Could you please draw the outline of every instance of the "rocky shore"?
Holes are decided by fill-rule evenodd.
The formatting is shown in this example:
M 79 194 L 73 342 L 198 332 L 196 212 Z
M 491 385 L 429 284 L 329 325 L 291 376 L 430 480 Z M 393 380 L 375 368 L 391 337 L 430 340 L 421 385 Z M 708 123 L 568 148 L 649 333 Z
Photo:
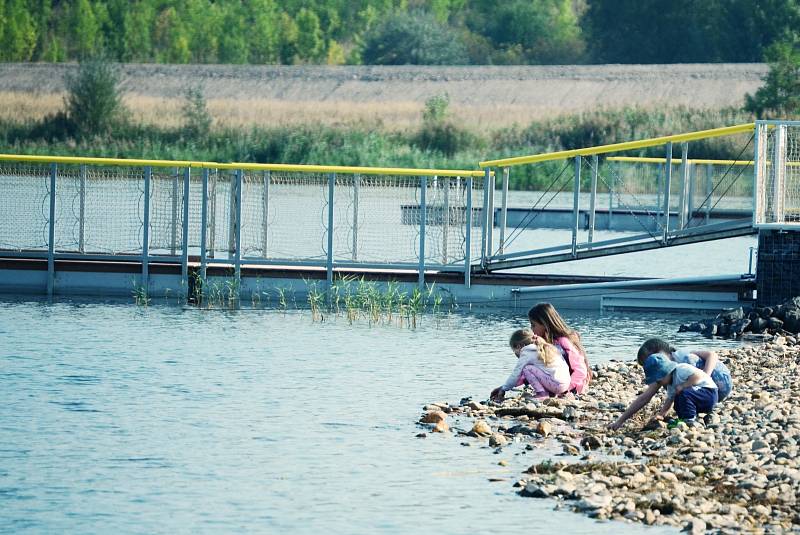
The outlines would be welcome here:
M 610 520 L 674 526 L 693 533 L 781 532 L 800 531 L 800 345 L 792 338 L 768 336 L 763 345 L 718 351 L 734 377 L 734 389 L 730 397 L 718 405 L 714 412 L 692 428 L 682 424 L 670 430 L 662 422 L 657 428 L 644 430 L 643 425 L 661 404 L 659 396 L 616 433 L 607 428 L 644 387 L 642 369 L 634 363 L 614 362 L 597 367 L 589 392 L 579 398 L 552 398 L 539 402 L 526 393 L 498 404 L 465 399 L 456 404 L 438 403 L 427 405 L 419 424 L 433 431 L 463 435 L 463 444 L 486 443 L 496 451 L 512 443 L 523 443 L 526 450 L 542 449 L 554 452 L 548 460 L 530 466 L 513 485 L 522 497 L 554 500 L 555 508 L 566 508 L 600 520 Z

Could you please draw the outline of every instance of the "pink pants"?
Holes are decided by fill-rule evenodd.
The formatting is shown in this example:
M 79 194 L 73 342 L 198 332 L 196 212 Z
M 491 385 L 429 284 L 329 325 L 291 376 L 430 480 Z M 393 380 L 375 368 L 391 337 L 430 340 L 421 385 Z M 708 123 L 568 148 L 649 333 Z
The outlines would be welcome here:
M 562 383 L 558 381 L 548 374 L 542 369 L 532 365 L 528 365 L 523 368 L 522 373 L 518 381 L 518 385 L 527 382 L 534 390 L 536 397 L 546 397 L 550 394 L 558 395 L 567 392 L 569 385 L 569 381 Z

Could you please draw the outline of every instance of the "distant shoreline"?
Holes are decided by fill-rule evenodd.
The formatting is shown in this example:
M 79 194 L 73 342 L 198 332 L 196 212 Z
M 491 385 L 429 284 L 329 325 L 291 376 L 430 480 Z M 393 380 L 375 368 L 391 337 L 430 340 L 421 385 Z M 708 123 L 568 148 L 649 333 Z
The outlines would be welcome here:
M 280 66 L 125 64 L 120 66 L 126 101 L 134 114 L 146 121 L 172 113 L 179 107 L 187 87 L 201 87 L 213 114 L 233 124 L 248 124 L 254 109 L 263 110 L 259 117 L 271 114 L 279 123 L 326 122 L 330 124 L 369 122 L 387 130 L 417 125 L 425 99 L 447 92 L 455 118 L 482 126 L 499 126 L 603 109 L 678 107 L 713 109 L 742 106 L 745 94 L 755 92 L 769 68 L 763 64 L 591 65 L 545 66 Z M 77 64 L 3 63 L 0 69 L 0 117 L 15 113 L 36 118 L 61 106 L 64 74 Z M 13 104 L 21 99 L 28 101 L 26 107 Z

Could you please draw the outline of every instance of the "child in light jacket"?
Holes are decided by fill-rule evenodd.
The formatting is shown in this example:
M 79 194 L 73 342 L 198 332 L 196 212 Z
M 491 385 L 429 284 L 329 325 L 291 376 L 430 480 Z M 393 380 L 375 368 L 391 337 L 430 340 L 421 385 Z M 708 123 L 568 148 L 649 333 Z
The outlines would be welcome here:
M 529 384 L 533 389 L 537 398 L 542 399 L 552 395 L 558 395 L 567 392 L 570 384 L 569 370 L 566 361 L 555 347 L 534 334 L 530 329 L 521 329 L 514 332 L 509 340 L 509 344 L 517 358 L 517 363 L 505 383 L 491 392 L 490 398 L 496 401 L 502 400 L 506 392 L 522 384 Z

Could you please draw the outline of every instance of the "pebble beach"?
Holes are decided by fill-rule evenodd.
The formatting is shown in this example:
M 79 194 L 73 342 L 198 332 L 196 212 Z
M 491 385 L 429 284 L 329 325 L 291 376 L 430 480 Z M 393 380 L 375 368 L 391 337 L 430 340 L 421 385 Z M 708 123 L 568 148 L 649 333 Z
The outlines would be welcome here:
M 584 396 L 536 400 L 525 390 L 499 403 L 477 401 L 466 398 L 457 403 L 438 402 L 426 405 L 419 424 L 427 430 L 419 435 L 433 438 L 439 433 L 458 435 L 463 445 L 485 445 L 490 455 L 513 443 L 522 443 L 524 448 L 549 453 L 548 458 L 515 475 L 511 491 L 525 498 L 551 500 L 555 509 L 567 509 L 603 521 L 637 522 L 652 525 L 668 525 L 694 533 L 779 533 L 800 531 L 800 462 L 798 458 L 800 439 L 800 342 L 792 336 L 764 336 L 752 345 L 717 352 L 734 377 L 734 392 L 692 428 L 683 423 L 670 430 L 663 422 L 644 430 L 644 426 L 663 401 L 661 393 L 617 432 L 607 428 L 644 388 L 642 369 L 634 362 L 614 362 L 594 367 L 594 379 Z

